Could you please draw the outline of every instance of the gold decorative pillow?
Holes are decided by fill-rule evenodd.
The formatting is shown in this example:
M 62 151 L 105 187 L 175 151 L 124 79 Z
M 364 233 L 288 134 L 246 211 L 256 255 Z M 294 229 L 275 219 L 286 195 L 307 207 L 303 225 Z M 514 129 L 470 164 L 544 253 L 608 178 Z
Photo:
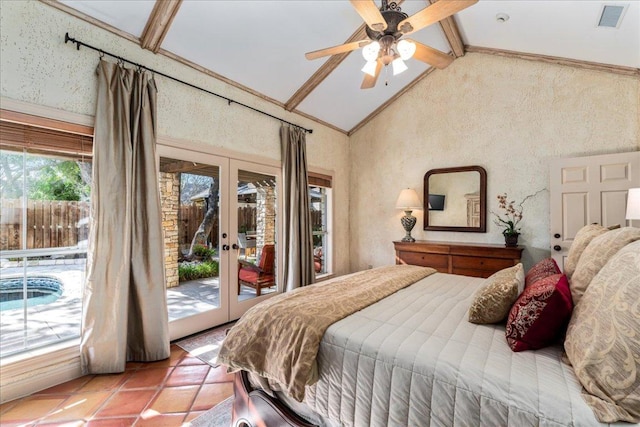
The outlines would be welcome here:
M 524 270 L 522 264 L 520 264 L 498 271 L 486 279 L 486 284 L 481 287 L 476 293 L 469 310 L 469 322 L 480 324 L 498 323 L 504 320 L 509 313 L 511 307 L 518 297 L 520 289 L 524 288 Z
M 608 231 L 608 229 L 598 224 L 591 224 L 583 227 L 578 231 L 569 249 L 567 258 L 564 264 L 563 272 L 570 281 L 575 270 L 581 255 L 592 240 Z
M 612 230 L 598 236 L 591 240 L 580 257 L 575 271 L 570 281 L 570 286 L 574 307 L 578 304 L 580 299 L 588 287 L 590 282 L 611 257 L 623 247 L 630 243 L 640 239 L 640 228 L 628 227 Z
M 580 382 L 584 388 L 583 396 L 600 422 L 609 423 L 620 421 L 640 423 L 640 397 L 637 393 L 640 389 L 640 240 L 627 245 L 616 253 L 594 278 L 581 299 L 580 304 L 575 307 L 568 328 L 564 345 L 568 357 Z

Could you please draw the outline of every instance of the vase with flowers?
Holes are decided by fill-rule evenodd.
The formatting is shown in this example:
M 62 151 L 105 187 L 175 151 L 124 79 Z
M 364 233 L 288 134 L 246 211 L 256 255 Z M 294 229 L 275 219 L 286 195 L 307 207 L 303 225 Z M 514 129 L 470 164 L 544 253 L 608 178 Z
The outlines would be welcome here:
M 519 224 L 523 217 L 523 210 L 522 203 L 518 204 L 514 201 L 507 201 L 507 194 L 504 193 L 497 196 L 500 213 L 491 212 L 494 216 L 494 223 L 503 229 L 502 233 L 505 239 L 505 246 L 510 247 L 514 247 L 518 245 L 518 239 L 521 230 Z

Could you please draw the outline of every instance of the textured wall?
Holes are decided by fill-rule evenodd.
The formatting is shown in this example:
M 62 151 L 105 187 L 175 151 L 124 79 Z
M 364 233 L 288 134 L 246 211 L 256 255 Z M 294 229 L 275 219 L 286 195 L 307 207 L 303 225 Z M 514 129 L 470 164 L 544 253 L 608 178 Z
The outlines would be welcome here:
M 334 171 L 336 272 L 345 274 L 349 269 L 348 213 L 349 181 L 348 166 L 348 136 L 306 119 L 166 58 L 141 49 L 137 45 L 37 1 L 3 1 L 0 6 L 0 57 L 1 63 L 0 96 L 72 112 L 93 115 L 95 108 L 96 86 L 95 72 L 99 54 L 88 49 L 77 51 L 72 44 L 64 45 L 64 32 L 85 42 L 259 109 L 314 130 L 313 134 L 307 136 L 309 165 Z M 215 147 L 280 159 L 279 122 L 236 105 L 228 106 L 225 101 L 158 76 L 158 132 L 160 136 L 209 144 L 215 154 Z
M 488 211 L 497 209 L 496 194 L 505 192 L 516 201 L 549 186 L 548 159 L 555 157 L 581 156 L 640 150 L 640 79 L 522 60 L 468 53 L 445 70 L 434 72 L 350 138 L 351 156 L 351 269 L 356 270 L 395 262 L 392 240 L 399 240 L 404 234 L 400 222 L 402 212 L 394 209 L 395 200 L 402 188 L 413 187 L 422 195 L 424 174 L 430 169 L 478 164 L 486 169 L 488 177 Z M 547 190 L 524 204 L 523 234 L 519 242 L 527 247 L 523 258 L 527 266 L 549 254 L 549 194 Z M 412 234 L 418 239 L 502 243 L 501 230 L 488 218 L 487 233 L 426 232 L 422 229 L 423 211 L 413 213 L 419 220 Z

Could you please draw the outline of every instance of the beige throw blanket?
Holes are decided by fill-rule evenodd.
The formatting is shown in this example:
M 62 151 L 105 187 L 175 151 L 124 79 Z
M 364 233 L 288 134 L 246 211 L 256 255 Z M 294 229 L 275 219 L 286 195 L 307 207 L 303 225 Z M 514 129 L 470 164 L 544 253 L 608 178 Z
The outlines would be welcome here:
M 396 265 L 359 272 L 291 291 L 269 299 L 251 308 L 229 332 L 220 350 L 218 362 L 227 365 L 230 371 L 244 370 L 274 381 L 291 396 L 300 402 L 304 398 L 305 386 L 317 382 L 315 364 L 319 345 L 326 329 L 332 324 L 358 311 L 435 272 L 435 269 L 406 265 Z

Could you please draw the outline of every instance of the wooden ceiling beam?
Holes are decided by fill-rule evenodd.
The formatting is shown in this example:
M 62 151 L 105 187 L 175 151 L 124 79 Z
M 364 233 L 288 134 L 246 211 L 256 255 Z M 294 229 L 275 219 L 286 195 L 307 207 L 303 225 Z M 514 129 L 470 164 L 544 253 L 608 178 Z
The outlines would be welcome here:
M 342 53 L 333 55 L 306 81 L 285 104 L 285 109 L 288 111 L 292 111 L 332 72 L 336 69 L 339 65 L 351 52 Z M 345 41 L 345 44 L 368 39 L 366 32 L 366 24 L 363 24 L 354 32 L 350 38 Z
M 469 53 L 476 53 L 492 55 L 533 61 L 566 66 L 582 69 L 598 71 L 630 76 L 640 76 L 640 68 L 613 65 L 573 59 L 537 54 L 512 51 L 500 49 L 472 46 L 465 45 L 465 51 Z
M 180 7 L 182 0 L 156 0 L 154 7 L 148 19 L 140 39 L 140 44 L 143 49 L 147 49 L 155 53 L 159 51 L 161 45 L 170 27 L 172 22 Z
M 450 16 L 446 18 L 439 21 L 439 23 L 443 31 L 451 49 L 451 50 L 456 58 L 459 57 L 464 56 L 465 52 L 464 44 L 461 37 L 458 27 L 453 16 Z M 427 0 L 432 4 L 440 0 Z

